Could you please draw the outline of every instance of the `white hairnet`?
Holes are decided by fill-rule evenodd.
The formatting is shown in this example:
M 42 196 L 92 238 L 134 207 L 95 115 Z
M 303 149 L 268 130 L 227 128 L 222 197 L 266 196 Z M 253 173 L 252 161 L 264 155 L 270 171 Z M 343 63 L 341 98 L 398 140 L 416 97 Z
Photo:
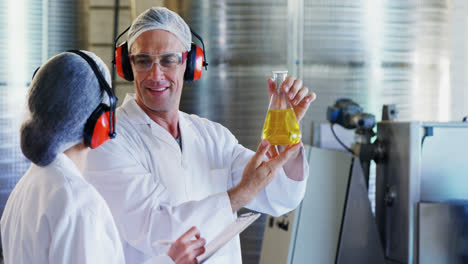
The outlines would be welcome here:
M 183 19 L 176 13 L 166 8 L 162 7 L 152 7 L 139 15 L 132 24 L 129 30 L 128 35 L 128 49 L 130 53 L 131 46 L 137 37 L 144 32 L 151 30 L 156 30 L 158 29 L 165 30 L 175 35 L 182 43 L 186 51 L 190 51 L 192 39 L 190 29 Z
M 30 114 L 28 120 L 23 123 L 20 131 L 21 135 L 21 149 L 25 156 L 34 163 L 40 166 L 45 166 L 52 162 L 58 154 L 79 143 L 83 142 L 84 125 L 92 113 L 103 100 L 103 92 L 94 72 L 86 60 L 76 54 L 69 52 L 64 52 L 53 57 L 41 66 L 31 82 L 27 100 Z M 82 51 L 94 60 L 109 85 L 111 79 L 109 71 L 103 61 L 91 52 Z

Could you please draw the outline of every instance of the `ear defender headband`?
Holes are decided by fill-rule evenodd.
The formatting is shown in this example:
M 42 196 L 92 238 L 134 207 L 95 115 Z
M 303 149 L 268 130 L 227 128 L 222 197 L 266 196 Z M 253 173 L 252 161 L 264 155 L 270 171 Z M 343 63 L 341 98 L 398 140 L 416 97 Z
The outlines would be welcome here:
M 205 51 L 204 43 L 201 37 L 190 28 L 191 33 L 198 39 L 199 39 L 202 45 L 202 48 L 192 42 L 191 44 L 191 48 L 187 56 L 187 60 L 186 69 L 184 76 L 185 82 L 189 83 L 193 82 L 197 80 L 201 77 L 203 68 L 204 66 L 206 71 L 208 65 Z M 115 65 L 117 74 L 124 79 L 128 81 L 133 81 L 134 79 L 128 51 L 128 47 L 127 40 L 118 46 L 117 45 L 118 39 L 125 33 L 130 29 L 130 26 L 125 30 L 116 38 L 115 43 L 115 48 L 113 64 Z
M 74 53 L 80 56 L 88 62 L 97 77 L 101 90 L 105 91 L 109 98 L 109 106 L 102 103 L 96 108 L 86 122 L 84 130 L 84 144 L 92 149 L 96 148 L 108 140 L 116 136 L 115 129 L 115 112 L 117 100 L 112 90 L 99 69 L 95 61 L 86 54 L 78 50 L 70 50 L 66 52 Z

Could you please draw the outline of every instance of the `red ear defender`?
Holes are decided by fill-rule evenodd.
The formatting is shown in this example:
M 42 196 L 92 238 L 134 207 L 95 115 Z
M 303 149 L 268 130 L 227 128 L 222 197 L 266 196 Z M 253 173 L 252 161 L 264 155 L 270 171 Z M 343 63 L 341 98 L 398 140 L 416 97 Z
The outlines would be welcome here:
M 186 70 L 184 76 L 184 80 L 189 83 L 200 79 L 202 72 L 204 66 L 206 71 L 208 65 L 205 52 L 204 43 L 201 37 L 190 28 L 191 33 L 202 43 L 203 49 L 199 47 L 199 46 L 192 42 L 190 52 L 188 53 L 187 60 Z
M 194 72 L 194 76 L 193 81 L 199 80 L 202 74 L 202 73 L 204 57 L 204 53 L 202 49 L 198 46 L 196 46 L 196 55 Z
M 128 81 L 132 81 L 135 79 L 134 78 L 129 58 L 127 41 L 118 46 L 115 50 L 115 58 L 114 62 L 116 67 L 116 71 L 119 76 Z
M 88 120 L 85 126 L 84 140 L 85 144 L 93 149 L 101 145 L 110 139 L 110 108 L 104 104 L 100 104 L 92 114 Z
M 94 128 L 93 135 L 91 141 L 91 148 L 96 148 L 105 142 L 110 139 L 110 128 L 109 119 L 110 121 L 109 111 L 100 116 Z
M 197 45 L 193 43 L 192 44 L 191 49 L 187 56 L 187 61 L 186 70 L 184 76 L 184 80 L 189 83 L 198 80 L 202 75 L 203 66 L 204 68 L 208 65 L 205 61 L 205 55 L 203 50 Z
M 122 47 L 120 46 L 115 49 L 115 59 L 116 71 L 119 76 L 123 78 L 124 78 L 123 69 L 121 60 L 122 52 Z

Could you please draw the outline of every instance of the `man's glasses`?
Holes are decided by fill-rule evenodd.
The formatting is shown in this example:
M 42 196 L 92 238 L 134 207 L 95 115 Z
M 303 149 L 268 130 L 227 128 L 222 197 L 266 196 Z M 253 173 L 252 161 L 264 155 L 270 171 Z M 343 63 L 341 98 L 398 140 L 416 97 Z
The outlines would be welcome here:
M 129 56 L 134 68 L 136 72 L 145 72 L 151 70 L 154 64 L 158 64 L 161 70 L 165 72 L 174 70 L 180 66 L 184 62 L 187 57 L 188 52 L 178 52 L 174 53 L 169 53 L 156 55 L 141 53 L 137 54 L 133 54 Z

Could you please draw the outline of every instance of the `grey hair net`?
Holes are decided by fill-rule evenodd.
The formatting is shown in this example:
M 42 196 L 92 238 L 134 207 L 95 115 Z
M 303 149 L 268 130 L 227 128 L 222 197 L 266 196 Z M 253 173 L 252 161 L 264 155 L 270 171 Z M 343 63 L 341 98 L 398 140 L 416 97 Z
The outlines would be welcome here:
M 25 156 L 34 163 L 40 166 L 45 166 L 51 163 L 58 154 L 77 144 L 82 143 L 84 139 L 83 134 L 86 121 L 101 102 L 107 98 L 107 94 L 101 89 L 99 82 L 94 72 L 86 60 L 74 53 L 64 52 L 53 57 L 39 68 L 31 83 L 27 100 L 30 116 L 22 125 L 20 130 L 21 148 Z M 91 52 L 82 51 L 94 60 L 105 79 L 110 84 L 111 77 L 108 68 L 101 59 Z
M 128 33 L 128 50 L 130 53 L 130 49 L 133 43 L 138 36 L 147 31 L 160 29 L 161 30 L 165 30 L 175 35 L 181 42 L 186 50 L 190 52 L 192 39 L 190 28 L 182 18 L 176 13 L 166 8 L 162 7 L 152 7 L 139 15 L 134 21 L 131 26 Z

